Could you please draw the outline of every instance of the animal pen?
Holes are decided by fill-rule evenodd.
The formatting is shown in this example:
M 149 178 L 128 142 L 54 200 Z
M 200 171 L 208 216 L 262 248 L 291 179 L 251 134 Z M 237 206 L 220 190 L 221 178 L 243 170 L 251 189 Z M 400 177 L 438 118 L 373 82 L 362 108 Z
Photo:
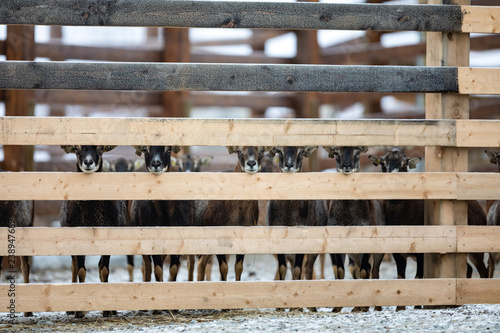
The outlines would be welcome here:
M 429 1 L 432 5 L 415 5 L 183 1 L 142 0 L 98 1 L 85 0 L 61 1 L 12 0 L 0 6 L 0 23 L 9 25 L 186 27 L 312 30 L 427 31 L 427 66 L 353 66 L 294 64 L 215 64 L 209 63 L 14 61 L 0 61 L 0 90 L 83 90 L 224 91 L 425 93 L 426 120 L 226 119 L 155 118 L 96 118 L 7 116 L 0 118 L 0 145 L 156 145 L 211 146 L 248 145 L 271 146 L 376 146 L 380 145 L 425 146 L 426 172 L 399 174 L 361 173 L 349 175 L 311 172 L 297 174 L 165 173 L 160 176 L 144 173 L 15 172 L 0 174 L 0 200 L 46 200 L 147 199 L 177 200 L 226 199 L 426 199 L 426 227 L 322 227 L 84 228 L 15 228 L 15 256 L 182 254 L 363 253 L 426 253 L 425 280 L 338 280 L 235 282 L 113 283 L 55 284 L 51 283 L 17 284 L 15 296 L 16 312 L 173 309 L 210 309 L 412 305 L 455 305 L 500 302 L 500 281 L 496 279 L 466 279 L 466 252 L 500 252 L 500 228 L 492 226 L 467 226 L 467 207 L 464 200 L 500 200 L 500 173 L 468 173 L 467 152 L 468 147 L 500 147 L 500 120 L 469 120 L 469 95 L 500 94 L 500 68 L 469 68 L 469 33 L 498 33 L 500 28 L 500 7 L 471 6 L 468 0 L 457 0 L 455 5 L 441 5 L 440 1 Z M 9 311 L 8 284 L 0 284 L 1 312 Z M 0 229 L 0 255 L 7 257 L 9 230 Z

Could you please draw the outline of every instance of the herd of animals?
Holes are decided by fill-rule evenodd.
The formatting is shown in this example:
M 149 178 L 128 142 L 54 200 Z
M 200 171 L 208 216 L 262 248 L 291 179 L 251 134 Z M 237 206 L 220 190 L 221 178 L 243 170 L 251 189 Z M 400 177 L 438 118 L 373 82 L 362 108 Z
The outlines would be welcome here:
M 257 200 L 213 200 L 207 201 L 171 200 L 107 200 L 85 201 L 64 201 L 59 218 L 63 227 L 136 226 L 256 226 L 259 219 L 259 205 Z M 350 226 L 404 225 L 424 225 L 424 200 L 305 200 L 270 200 L 267 204 L 265 224 L 269 226 Z M 212 158 L 184 155 L 175 158 L 170 154 L 179 152 L 180 146 L 134 146 L 136 153 L 145 157 L 134 164 L 122 158 L 111 164 L 104 162 L 103 154 L 116 146 L 60 146 L 68 154 L 75 153 L 77 158 L 77 171 L 87 173 L 100 172 L 104 169 L 111 171 L 133 171 L 145 165 L 148 171 L 154 174 L 173 171 L 175 163 L 178 172 L 198 172 L 201 166 L 209 164 Z M 250 174 L 273 171 L 273 157 L 278 157 L 278 172 L 290 173 L 301 172 L 303 159 L 309 157 L 319 147 L 272 147 L 232 146 L 227 148 L 230 154 L 236 154 L 238 159 L 234 169 L 226 172 L 245 172 Z M 379 278 L 379 267 L 384 254 L 361 254 L 330 254 L 334 273 L 337 279 L 344 279 L 346 256 L 353 278 Z M 278 264 L 277 279 L 284 280 L 290 262 L 293 279 L 313 279 L 313 265 L 318 255 L 293 255 L 277 254 Z M 10 221 L 15 221 L 17 227 L 33 226 L 33 201 L 1 201 L 0 206 L 0 227 L 7 227 Z M 370 155 L 370 159 L 375 166 L 381 166 L 382 172 L 407 172 L 421 162 L 419 157 L 408 158 L 399 149 L 393 149 L 382 156 Z M 336 162 L 337 171 L 347 174 L 359 171 L 361 154 L 369 150 L 364 147 L 323 147 Z M 487 201 L 487 216 L 478 202 L 471 200 L 468 204 L 468 224 L 473 225 L 500 225 L 500 201 Z M 153 271 L 156 281 L 163 281 L 163 266 L 165 255 L 143 255 L 142 273 L 145 282 L 151 281 Z M 484 253 L 468 254 L 468 259 L 476 268 L 481 278 L 492 277 L 500 256 L 493 253 L 489 254 L 487 268 L 484 262 Z M 84 282 L 86 277 L 85 256 L 72 256 L 71 270 L 73 283 Z M 210 279 L 211 255 L 198 256 L 197 280 Z M 102 255 L 98 263 L 100 282 L 108 282 L 110 255 Z M 407 254 L 393 253 L 397 268 L 398 278 L 405 278 Z M 221 281 L 227 280 L 228 268 L 227 255 L 217 253 Z M 179 268 L 180 256 L 170 255 L 169 281 L 175 281 Z M 234 269 L 237 282 L 241 279 L 244 255 L 237 255 Z M 29 283 L 29 263 L 27 257 L 21 257 L 21 267 L 25 283 Z M 485 150 L 490 162 L 500 167 L 500 152 Z M 188 280 L 194 281 L 195 256 L 188 256 Z M 423 278 L 423 254 L 416 254 L 417 269 L 416 278 Z M 133 261 L 130 255 L 128 259 L 130 279 L 133 280 Z M 472 276 L 472 267 L 468 264 L 467 277 Z M 104 316 L 112 315 L 114 311 L 103 311 Z M 83 317 L 85 312 L 75 312 L 76 317 Z

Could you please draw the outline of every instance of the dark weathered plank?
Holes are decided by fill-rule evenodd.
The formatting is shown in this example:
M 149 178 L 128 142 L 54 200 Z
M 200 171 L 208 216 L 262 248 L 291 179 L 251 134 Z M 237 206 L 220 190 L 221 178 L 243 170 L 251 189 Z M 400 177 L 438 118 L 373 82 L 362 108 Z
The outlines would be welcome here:
M 146 26 L 169 27 L 244 28 L 305 29 L 373 30 L 386 31 L 416 30 L 421 31 L 460 31 L 462 24 L 461 6 L 395 5 L 365 4 L 290 3 L 233 1 L 212 2 L 208 1 L 120 0 L 77 0 L 73 1 L 61 0 L 44 0 L 42 6 L 39 0 L 10 0 L 3 2 L 0 8 L 0 24 L 13 24 L 95 26 Z
M 0 63 L 0 89 L 55 89 L 118 90 L 229 91 L 300 91 L 325 92 L 458 92 L 458 79 L 457 68 L 447 67 L 391 66 L 346 66 L 312 65 L 212 64 L 180 63 L 84 63 L 62 62 L 34 62 L 13 61 Z

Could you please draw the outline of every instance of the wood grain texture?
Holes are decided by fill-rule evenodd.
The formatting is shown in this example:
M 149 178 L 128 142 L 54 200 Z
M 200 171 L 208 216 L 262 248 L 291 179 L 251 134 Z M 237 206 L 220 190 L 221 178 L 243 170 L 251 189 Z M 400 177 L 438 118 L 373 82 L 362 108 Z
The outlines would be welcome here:
M 398 31 L 403 30 L 434 31 L 461 31 L 462 14 L 460 6 L 398 5 L 362 4 L 291 3 L 235 1 L 177 1 L 143 0 L 139 2 L 132 0 L 110 1 L 103 3 L 87 0 L 81 0 L 69 2 L 62 0 L 44 0 L 44 7 L 34 0 L 10 0 L 8 4 L 0 7 L 0 24 L 64 25 L 111 26 L 138 26 L 171 27 L 288 29 L 292 30 L 311 29 L 360 30 Z
M 456 279 L 408 280 L 395 280 L 287 281 L 252 282 L 209 282 L 121 283 L 46 284 L 17 284 L 16 289 L 16 312 L 31 312 L 113 310 L 190 309 L 277 308 L 300 307 L 368 306 L 417 305 L 454 305 L 456 300 Z M 8 285 L 2 284 L 0 288 L 0 312 L 7 312 L 7 296 Z M 469 284 L 479 286 L 483 285 L 475 281 Z M 493 285 L 498 285 L 498 280 Z
M 75 255 L 182 254 L 212 254 L 216 253 L 235 254 L 309 253 L 455 253 L 457 249 L 457 229 L 453 226 L 381 227 L 254 227 L 192 227 L 110 228 L 16 228 L 16 255 Z M 461 230 L 461 244 L 467 244 L 469 229 Z M 0 235 L 7 239 L 8 230 L 1 228 Z M 6 255 L 8 248 L 0 248 L 0 255 Z M 476 233 L 471 231 L 472 239 L 476 240 Z
M 462 26 L 461 31 L 467 33 L 500 33 L 500 6 L 461 6 L 463 15 Z

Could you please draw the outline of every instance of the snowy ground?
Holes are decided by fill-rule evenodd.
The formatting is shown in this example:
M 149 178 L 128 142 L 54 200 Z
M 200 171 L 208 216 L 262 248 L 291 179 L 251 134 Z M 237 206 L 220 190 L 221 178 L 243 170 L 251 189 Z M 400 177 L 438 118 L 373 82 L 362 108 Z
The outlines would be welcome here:
M 76 319 L 61 312 L 49 313 L 37 313 L 31 318 L 17 317 L 15 325 L 7 324 L 6 314 L 0 314 L 0 332 L 32 332 L 66 332 L 79 331 L 106 332 L 110 331 L 121 332 L 221 332 L 225 331 L 270 332 L 294 332 L 298 331 L 329 332 L 336 330 L 343 332 L 411 332 L 500 332 L 500 304 L 495 305 L 468 305 L 452 309 L 434 310 L 417 310 L 411 309 L 396 312 L 394 307 L 384 307 L 382 312 L 371 311 L 367 313 L 351 313 L 351 308 L 344 308 L 340 314 L 332 313 L 330 308 L 320 308 L 317 313 L 311 313 L 307 309 L 290 311 L 277 311 L 273 309 L 220 311 L 216 310 L 190 310 L 153 315 L 149 312 L 131 311 L 120 311 L 117 316 L 110 318 L 103 318 L 100 312 L 89 312 L 84 319 Z M 33 264 L 32 283 L 62 282 L 70 282 L 70 257 L 38 257 Z M 245 257 L 244 281 L 254 281 L 273 280 L 276 268 L 276 261 L 271 255 L 257 256 L 249 255 Z M 126 282 L 128 278 L 124 256 L 112 257 L 110 282 Z M 98 257 L 87 257 L 87 282 L 98 282 L 97 269 Z M 388 279 L 396 278 L 396 270 L 393 260 L 382 264 L 380 277 Z M 140 257 L 136 256 L 135 281 L 141 281 L 140 264 Z M 326 258 L 325 273 L 327 279 L 333 278 L 329 258 Z M 180 281 L 188 281 L 184 262 L 178 277 Z M 408 276 L 414 276 L 415 266 L 414 261 L 409 259 Z M 213 278 L 218 279 L 217 267 L 213 266 Z M 235 279 L 231 268 L 229 279 Z M 319 276 L 319 262 L 315 268 Z

